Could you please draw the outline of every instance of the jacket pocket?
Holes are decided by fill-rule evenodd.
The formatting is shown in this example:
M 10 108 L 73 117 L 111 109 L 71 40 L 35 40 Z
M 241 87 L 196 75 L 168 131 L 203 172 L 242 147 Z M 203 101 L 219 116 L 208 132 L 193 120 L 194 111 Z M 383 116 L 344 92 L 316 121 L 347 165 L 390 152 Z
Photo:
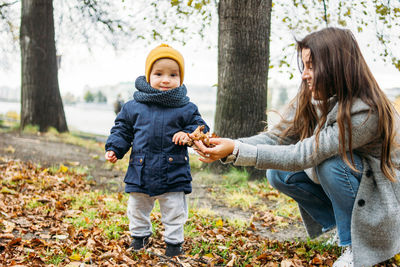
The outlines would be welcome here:
M 128 170 L 124 180 L 125 183 L 141 186 L 143 185 L 142 181 L 143 173 L 143 169 L 145 161 L 145 155 L 143 154 L 140 155 L 136 154 L 137 155 L 133 155 L 130 159 Z
M 171 154 L 166 156 L 167 164 L 167 176 L 168 184 L 172 184 L 181 182 L 190 181 L 192 180 L 190 173 L 190 168 L 188 156 L 180 154 Z

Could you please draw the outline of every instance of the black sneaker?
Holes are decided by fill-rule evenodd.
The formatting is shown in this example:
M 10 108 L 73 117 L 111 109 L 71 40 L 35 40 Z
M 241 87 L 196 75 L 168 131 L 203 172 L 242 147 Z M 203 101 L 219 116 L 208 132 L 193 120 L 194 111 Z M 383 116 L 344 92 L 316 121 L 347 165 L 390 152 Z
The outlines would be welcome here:
M 172 244 L 166 243 L 166 248 L 165 255 L 169 257 L 172 257 L 177 256 L 183 254 L 182 245 L 182 243 L 178 244 Z
M 151 236 L 147 236 L 143 237 L 132 237 L 133 239 L 131 245 L 129 246 L 134 248 L 133 249 L 134 251 L 138 251 L 143 248 L 147 246 L 149 243 L 149 237 Z

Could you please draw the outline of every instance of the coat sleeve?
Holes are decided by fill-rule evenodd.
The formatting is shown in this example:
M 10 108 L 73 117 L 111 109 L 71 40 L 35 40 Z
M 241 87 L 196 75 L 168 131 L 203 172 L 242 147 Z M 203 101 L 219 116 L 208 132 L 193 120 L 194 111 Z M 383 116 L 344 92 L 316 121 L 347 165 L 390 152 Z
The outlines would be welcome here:
M 188 122 L 184 128 L 183 131 L 188 133 L 192 133 L 198 126 L 205 125 L 205 128 L 203 132 L 206 133 L 210 131 L 210 129 L 206 122 L 203 119 L 200 114 L 196 105 L 194 104 L 193 103 L 194 108 L 188 121 Z
M 110 151 L 110 150 L 115 152 L 118 159 L 122 159 L 126 152 L 127 153 L 131 146 L 133 139 L 133 131 L 132 127 L 133 123 L 131 116 L 129 112 L 128 103 L 122 107 L 122 109 L 117 116 L 115 120 L 115 123 L 111 130 L 105 146 L 106 151 Z
M 239 153 L 234 165 L 243 166 L 254 166 L 259 169 L 277 169 L 289 171 L 297 171 L 306 169 L 317 165 L 331 157 L 339 154 L 339 130 L 337 122 L 332 123 L 321 130 L 319 138 L 319 149 L 315 152 L 315 147 L 316 135 L 310 137 L 291 145 L 257 144 L 249 144 L 241 143 L 239 147 Z M 366 110 L 353 114 L 351 118 L 352 126 L 352 148 L 357 149 L 369 143 L 377 138 L 378 115 L 373 113 L 369 114 Z M 346 135 L 346 145 L 348 139 Z

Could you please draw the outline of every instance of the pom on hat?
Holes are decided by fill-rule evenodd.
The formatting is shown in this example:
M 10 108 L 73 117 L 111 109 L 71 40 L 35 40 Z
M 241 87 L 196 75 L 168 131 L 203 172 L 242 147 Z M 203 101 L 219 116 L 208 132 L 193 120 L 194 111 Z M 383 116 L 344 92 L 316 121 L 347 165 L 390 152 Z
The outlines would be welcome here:
M 178 65 L 180 70 L 180 85 L 182 85 L 184 77 L 184 59 L 180 52 L 166 44 L 162 44 L 151 50 L 148 56 L 147 57 L 145 67 L 145 74 L 147 82 L 149 82 L 150 78 L 150 73 L 153 65 L 156 60 L 163 58 L 169 58 L 177 62 Z

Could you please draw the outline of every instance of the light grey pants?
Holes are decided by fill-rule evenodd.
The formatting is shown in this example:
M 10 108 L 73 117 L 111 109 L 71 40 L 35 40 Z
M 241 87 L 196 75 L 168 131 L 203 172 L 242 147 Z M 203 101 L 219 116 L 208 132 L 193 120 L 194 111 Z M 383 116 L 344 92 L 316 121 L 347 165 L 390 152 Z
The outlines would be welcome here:
M 155 199 L 158 199 L 162 216 L 161 220 L 165 228 L 164 237 L 165 242 L 172 244 L 179 244 L 184 242 L 184 225 L 188 218 L 188 208 L 185 193 L 183 192 L 171 192 L 152 197 L 146 194 L 133 192 L 129 195 L 127 213 L 129 220 L 129 228 L 131 235 L 137 237 L 150 236 L 152 233 L 152 225 L 150 219 L 150 214 L 154 206 Z

